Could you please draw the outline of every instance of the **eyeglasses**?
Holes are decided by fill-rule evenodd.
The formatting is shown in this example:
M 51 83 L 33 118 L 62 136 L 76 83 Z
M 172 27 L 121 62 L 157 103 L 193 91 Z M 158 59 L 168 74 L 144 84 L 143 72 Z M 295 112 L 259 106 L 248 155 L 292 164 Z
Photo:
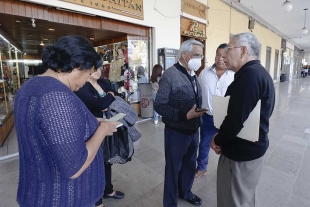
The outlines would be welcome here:
M 227 53 L 229 49 L 238 48 L 244 47 L 242 46 L 230 47 L 226 46 L 228 47 L 224 47 L 226 48 L 224 49 L 226 53 Z
M 204 55 L 198 54 L 193 54 L 192 58 L 196 58 L 203 59 L 204 57 Z

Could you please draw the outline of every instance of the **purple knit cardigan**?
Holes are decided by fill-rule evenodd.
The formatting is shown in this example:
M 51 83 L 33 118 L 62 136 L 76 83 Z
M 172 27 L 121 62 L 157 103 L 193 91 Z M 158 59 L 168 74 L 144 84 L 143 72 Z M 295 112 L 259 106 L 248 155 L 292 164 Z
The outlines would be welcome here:
M 18 203 L 22 207 L 87 207 L 94 206 L 95 202 L 103 195 L 105 183 L 103 154 L 100 148 L 98 152 L 90 166 L 76 179 L 70 179 L 70 177 L 77 173 L 87 159 L 88 153 L 85 143 L 94 133 L 99 123 L 82 102 L 69 88 L 59 81 L 51 77 L 37 76 L 28 81 L 20 88 L 15 97 L 14 112 L 20 158 L 20 171 L 17 198 Z

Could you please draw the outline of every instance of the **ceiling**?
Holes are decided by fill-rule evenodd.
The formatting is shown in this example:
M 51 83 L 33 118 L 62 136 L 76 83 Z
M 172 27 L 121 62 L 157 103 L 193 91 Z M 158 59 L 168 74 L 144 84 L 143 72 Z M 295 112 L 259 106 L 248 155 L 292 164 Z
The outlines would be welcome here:
M 289 12 L 285 13 L 281 8 L 285 0 L 241 0 L 240 3 L 259 16 L 282 33 L 281 37 L 282 36 L 300 48 L 306 51 L 310 51 L 310 0 L 289 0 L 293 5 L 293 9 Z M 306 27 L 309 31 L 305 36 L 300 32 L 304 25 L 304 18 L 305 16 L 304 9 L 308 7 L 306 23 Z M 234 2 L 238 2 L 239 0 L 233 0 Z
M 89 40 L 94 43 L 119 37 L 122 37 L 128 35 L 124 33 L 106 30 L 102 30 L 83 27 L 68 25 L 42 20 L 35 20 L 36 27 L 33 28 L 31 18 L 18 16 L 9 15 L 0 13 L 0 29 L 5 31 L 6 34 L 11 37 L 5 37 L 8 39 L 13 39 L 16 45 L 15 46 L 23 52 L 29 54 L 41 54 L 42 47 L 40 44 L 42 39 L 44 45 L 53 45 L 60 36 L 72 34 L 78 34 L 88 38 L 94 38 L 94 40 Z M 53 31 L 47 30 L 51 28 L 55 30 Z

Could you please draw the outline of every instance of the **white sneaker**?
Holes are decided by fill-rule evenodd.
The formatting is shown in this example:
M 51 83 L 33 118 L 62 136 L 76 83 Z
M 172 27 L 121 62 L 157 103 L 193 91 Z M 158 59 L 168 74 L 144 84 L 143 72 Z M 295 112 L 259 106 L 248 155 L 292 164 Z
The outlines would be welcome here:
M 154 121 L 154 124 L 158 124 L 158 121 Z

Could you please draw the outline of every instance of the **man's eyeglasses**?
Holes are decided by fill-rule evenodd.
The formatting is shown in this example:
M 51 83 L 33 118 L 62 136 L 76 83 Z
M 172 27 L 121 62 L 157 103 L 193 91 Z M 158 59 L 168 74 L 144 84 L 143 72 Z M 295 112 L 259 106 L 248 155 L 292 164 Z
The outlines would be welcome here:
M 244 46 L 229 47 L 227 47 L 229 46 L 225 47 L 225 49 L 224 49 L 227 54 L 228 50 L 235 48 L 240 48 Z
M 204 55 L 198 54 L 193 54 L 193 56 L 191 57 L 196 58 L 203 59 L 204 57 Z

